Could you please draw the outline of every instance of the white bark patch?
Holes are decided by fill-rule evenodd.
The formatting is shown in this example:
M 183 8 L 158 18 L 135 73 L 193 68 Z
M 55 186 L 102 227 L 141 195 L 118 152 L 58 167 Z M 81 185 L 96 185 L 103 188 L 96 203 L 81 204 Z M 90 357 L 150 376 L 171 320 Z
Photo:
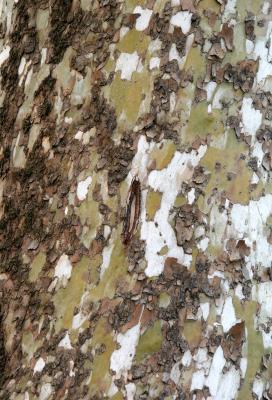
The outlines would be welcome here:
M 0 56 L 0 68 L 4 62 L 9 58 L 10 48 L 10 46 L 7 46 L 1 51 Z
M 140 6 L 136 6 L 133 12 L 133 14 L 140 14 L 136 21 L 136 27 L 135 25 L 136 30 L 141 31 L 143 31 L 148 28 L 148 27 L 152 13 L 153 11 L 149 9 L 144 9 Z
M 247 246 L 250 246 L 251 251 L 249 256 L 245 256 L 245 260 L 249 268 L 255 267 L 257 265 L 267 268 L 271 266 L 272 258 L 272 247 L 267 240 L 267 233 L 265 229 L 266 222 L 272 211 L 272 194 L 268 194 L 255 201 L 250 201 L 248 205 L 234 204 L 231 211 L 231 225 L 227 227 L 228 231 L 227 238 L 244 239 Z
M 196 389 L 200 390 L 203 388 L 205 381 L 205 377 L 203 369 L 198 371 L 194 372 L 192 378 L 191 386 L 190 391 L 196 390 Z
M 78 183 L 77 190 L 77 196 L 80 201 L 85 200 L 86 196 L 87 197 L 89 186 L 91 185 L 92 181 L 92 177 L 90 176 L 84 180 Z
M 128 400 L 133 400 L 136 393 L 136 385 L 134 383 L 130 383 L 126 385 L 125 384 L 126 394 L 127 397 L 125 398 Z
M 116 67 L 115 71 L 121 71 L 121 79 L 126 80 L 131 80 L 131 79 L 133 72 L 141 72 L 142 68 L 142 65 L 138 54 L 136 51 L 133 53 L 121 53 L 116 63 Z
M 216 82 L 210 81 L 212 82 L 210 82 L 205 85 L 205 89 L 207 94 L 207 101 L 210 102 L 211 102 L 214 92 L 217 86 Z
M 78 314 L 74 315 L 72 322 L 72 328 L 76 330 L 77 329 L 79 329 L 84 322 L 88 319 L 90 315 L 89 306 L 88 295 L 88 291 L 87 291 L 85 292 L 84 292 L 81 298 L 80 304 L 79 308 L 80 310 Z
M 242 357 L 240 363 L 241 375 L 242 379 L 244 379 L 246 374 L 247 366 L 248 362 L 246 357 Z
M 104 248 L 102 253 L 103 261 L 100 270 L 100 278 L 101 280 L 105 272 L 108 268 L 110 264 L 111 257 L 112 251 L 114 247 L 114 244 L 112 243 L 105 247 Z
M 58 347 L 61 347 L 69 350 L 72 349 L 71 343 L 70 340 L 68 330 L 65 335 L 61 341 L 59 342 Z
M 192 356 L 190 350 L 187 350 L 184 354 L 181 361 L 182 361 L 182 363 L 185 367 L 189 367 L 191 363 L 192 359 Z
M 253 300 L 256 300 L 261 305 L 261 309 L 258 315 L 258 322 L 261 324 L 265 324 L 269 322 L 269 321 L 272 317 L 272 283 L 270 280 L 269 282 L 265 282 L 259 283 L 260 284 L 254 286 L 252 292 L 252 296 Z
M 43 358 L 41 356 L 37 361 L 34 367 L 34 374 L 38 372 L 42 372 L 42 370 L 43 370 L 45 366 L 45 362 Z
M 253 383 L 253 389 L 252 389 L 256 396 L 257 396 L 258 400 L 260 400 L 262 399 L 262 395 L 264 390 L 264 385 L 263 381 L 260 381 L 262 380 L 256 378 Z
M 194 170 L 206 151 L 206 146 L 201 146 L 198 151 L 193 150 L 191 153 L 181 153 L 177 151 L 167 167 L 160 171 L 153 171 L 149 174 L 148 181 L 149 186 L 154 190 L 162 193 L 161 206 L 159 210 L 155 213 L 154 221 L 146 221 L 145 211 L 142 216 L 141 239 L 146 241 L 146 251 L 145 255 L 148 264 L 145 272 L 148 277 L 157 276 L 161 274 L 164 268 L 164 263 L 167 257 L 174 257 L 182 264 L 189 266 L 191 261 L 191 256 L 185 255 L 182 247 L 177 245 L 175 233 L 168 220 L 170 210 L 174 204 L 176 198 L 180 189 L 182 182 L 187 181 L 191 178 Z M 164 255 L 158 254 L 165 245 L 170 250 Z
M 208 248 L 209 241 L 209 238 L 203 238 L 197 245 L 198 249 L 202 250 L 203 252 L 207 250 L 206 249 Z
M 155 146 L 155 144 L 151 142 L 149 145 L 147 142 L 145 136 L 140 136 L 140 138 L 138 142 L 137 152 L 133 159 L 131 169 L 128 175 L 127 181 L 128 185 L 130 185 L 133 178 L 137 175 L 139 178 L 140 182 L 145 182 L 147 178 L 147 168 L 149 160 L 149 155 L 152 150 Z
M 201 313 L 202 311 L 202 316 L 204 320 L 205 321 L 206 321 L 209 315 L 210 304 L 207 302 L 205 303 L 200 303 Z
M 211 360 L 208 356 L 207 349 L 205 348 L 199 348 L 193 358 L 196 363 L 196 368 L 200 370 L 200 369 L 204 370 L 205 375 L 207 375 L 210 369 L 211 361 Z
M 223 330 L 225 333 L 229 331 L 232 326 L 236 324 L 237 320 L 236 321 L 235 311 L 233 306 L 232 299 L 231 297 L 228 297 L 225 301 L 222 314 L 221 317 L 221 321 L 223 328 Z
M 173 365 L 173 366 L 170 373 L 170 378 L 177 386 L 178 384 L 181 376 L 180 365 L 183 363 L 179 362 L 178 362 Z
M 227 2 L 225 6 L 223 17 L 223 22 L 227 21 L 231 16 L 231 15 L 235 13 L 236 9 L 236 4 L 237 0 L 227 0 Z
M 54 277 L 57 277 L 64 287 L 66 286 L 68 280 L 70 279 L 72 271 L 72 265 L 67 255 L 65 254 L 63 254 L 58 261 L 56 266 L 55 269 Z
M 256 60 L 258 59 L 259 64 L 257 73 L 255 81 L 255 86 L 261 86 L 263 90 L 271 90 L 271 82 L 266 82 L 266 78 L 272 77 L 272 66 L 271 62 L 272 56 L 272 47 L 271 43 L 272 35 L 272 24 L 271 20 L 268 24 L 267 32 L 265 36 L 261 37 L 260 35 L 257 37 L 255 47 L 253 53 L 253 55 Z M 267 42 L 269 44 L 267 47 Z
M 215 247 L 220 247 L 222 246 L 222 242 L 225 232 L 228 220 L 227 213 L 225 210 L 222 212 L 219 211 L 218 206 L 214 205 L 211 210 L 210 215 L 210 234 L 209 234 L 211 242 Z
M 149 66 L 150 70 L 157 68 L 161 67 L 160 66 L 160 58 L 158 57 L 153 57 L 150 59 Z
M 171 46 L 169 53 L 169 61 L 176 60 L 178 61 L 179 66 L 183 65 L 182 64 L 182 56 L 181 58 L 177 50 L 176 45 L 174 42 Z
M 195 199 L 195 188 L 193 188 L 188 192 L 187 196 L 188 202 L 190 205 L 194 203 Z
M 111 356 L 110 363 L 110 369 L 115 372 L 116 378 L 119 379 L 123 375 L 126 379 L 127 373 L 131 367 L 132 363 L 136 350 L 136 346 L 137 346 L 140 334 L 140 322 L 132 328 L 130 328 L 125 334 L 119 333 L 117 337 L 117 341 L 121 347 L 114 351 Z
M 209 389 L 212 396 L 215 396 L 217 392 L 219 383 L 222 373 L 222 371 L 225 365 L 226 361 L 224 357 L 223 351 L 221 346 L 219 346 L 216 351 L 213 358 L 209 374 L 206 380 L 206 385 Z
M 241 110 L 242 120 L 242 132 L 248 135 L 255 137 L 257 131 L 260 127 L 262 123 L 262 113 L 258 110 L 257 110 L 252 106 L 253 102 L 254 101 L 250 98 L 243 97 L 243 101 Z
M 232 400 L 236 398 L 236 394 L 238 393 L 240 382 L 240 375 L 239 370 L 235 369 L 233 365 L 230 370 L 225 374 L 222 377 L 220 381 L 219 388 L 216 394 L 215 399 L 216 400 Z
M 39 400 L 46 400 L 51 396 L 53 389 L 52 391 L 52 387 L 50 383 L 45 383 L 41 386 L 40 397 L 39 395 Z
M 265 1 L 262 8 L 262 13 L 266 15 L 268 14 L 269 9 L 270 5 L 269 1 Z
M 191 23 L 192 13 L 188 11 L 181 11 L 171 17 L 170 23 L 175 26 L 180 27 L 183 33 L 186 34 L 190 31 L 191 27 Z
M 172 44 L 172 45 L 169 52 L 169 61 L 176 60 L 177 60 L 178 64 L 180 69 L 182 69 L 186 61 L 189 50 L 190 50 L 194 40 L 194 34 L 189 34 L 186 40 L 185 51 L 185 55 L 182 57 L 181 58 L 176 48 L 176 44 Z

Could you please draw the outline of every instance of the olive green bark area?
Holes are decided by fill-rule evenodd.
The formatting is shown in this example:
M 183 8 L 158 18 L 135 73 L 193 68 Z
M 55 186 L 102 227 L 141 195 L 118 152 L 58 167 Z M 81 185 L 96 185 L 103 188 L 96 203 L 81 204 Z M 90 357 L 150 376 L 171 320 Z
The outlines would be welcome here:
M 254 324 L 254 320 L 258 305 L 258 303 L 251 301 L 246 302 L 242 305 L 236 297 L 233 298 L 234 306 L 238 317 L 245 321 L 245 325 L 247 330 L 246 351 L 247 360 L 248 364 L 244 381 L 241 386 L 237 399 L 240 400 L 247 398 L 248 399 L 253 399 L 252 390 L 252 383 L 257 372 L 261 366 L 262 357 L 264 356 L 265 352 L 263 345 L 262 337 L 260 333 L 256 331 Z
M 135 357 L 135 361 L 138 363 L 144 361 L 145 358 L 159 351 L 161 347 L 163 339 L 161 323 L 161 321 L 157 321 L 149 328 L 148 328 L 140 338 L 137 347 L 137 349 Z

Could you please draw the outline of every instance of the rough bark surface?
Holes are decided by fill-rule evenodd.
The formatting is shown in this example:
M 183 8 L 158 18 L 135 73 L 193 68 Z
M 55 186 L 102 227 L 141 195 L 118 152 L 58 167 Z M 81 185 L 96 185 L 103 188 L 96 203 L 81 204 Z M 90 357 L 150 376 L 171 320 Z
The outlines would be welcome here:
M 10 400 L 105 399 L 184 399 L 247 400 L 272 398 L 272 187 L 271 183 L 272 151 L 272 7 L 270 0 L 54 0 L 0 0 L 0 127 L 1 131 L 0 154 L 0 398 Z

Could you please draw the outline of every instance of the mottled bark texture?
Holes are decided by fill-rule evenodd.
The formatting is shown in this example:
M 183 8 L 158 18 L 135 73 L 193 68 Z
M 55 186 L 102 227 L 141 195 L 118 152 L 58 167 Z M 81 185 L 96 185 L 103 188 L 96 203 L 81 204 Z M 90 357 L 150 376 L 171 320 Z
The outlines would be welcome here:
M 272 399 L 272 184 L 272 3 L 268 0 L 0 0 L 0 127 L 1 131 L 0 158 L 0 398 L 8 400 L 109 399 L 118 400 L 162 399 L 229 400 Z

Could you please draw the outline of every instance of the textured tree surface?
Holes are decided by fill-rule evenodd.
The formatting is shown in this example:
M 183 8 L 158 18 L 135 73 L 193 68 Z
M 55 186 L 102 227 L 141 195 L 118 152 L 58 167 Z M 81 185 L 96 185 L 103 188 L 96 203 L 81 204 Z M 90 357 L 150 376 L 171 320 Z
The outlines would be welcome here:
M 0 98 L 0 295 L 0 398 L 7 400 L 192 399 L 229 400 L 272 399 L 272 188 L 270 174 L 272 163 L 272 5 L 269 0 L 0 0 L 0 65 L 1 75 Z

